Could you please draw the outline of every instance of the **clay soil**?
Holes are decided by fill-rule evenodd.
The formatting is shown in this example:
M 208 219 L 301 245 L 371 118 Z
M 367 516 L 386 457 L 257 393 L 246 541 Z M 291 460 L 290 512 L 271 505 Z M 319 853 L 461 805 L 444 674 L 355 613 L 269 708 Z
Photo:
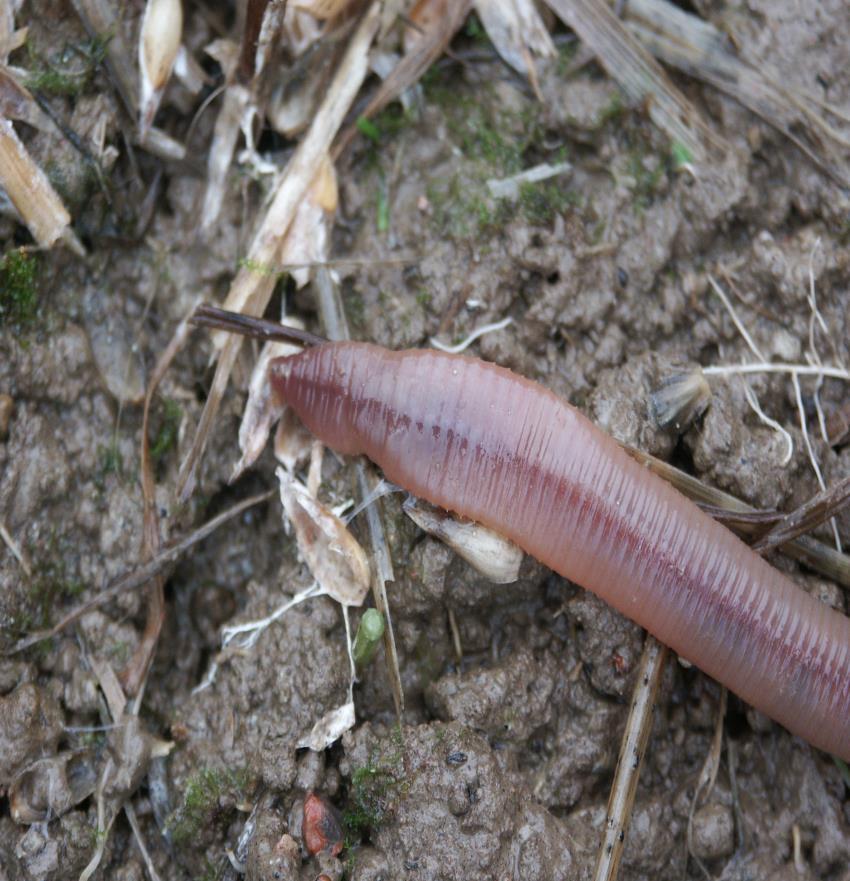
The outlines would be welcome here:
M 348 665 L 341 608 L 328 598 L 311 600 L 282 617 L 249 649 L 224 659 L 212 686 L 195 693 L 219 648 L 222 626 L 260 617 L 311 582 L 273 496 L 197 546 L 167 573 L 165 623 L 140 707 L 140 729 L 120 739 L 111 730 L 97 672 L 127 665 L 144 629 L 146 593 L 130 592 L 90 613 L 62 634 L 23 653 L 0 658 L 0 795 L 33 761 L 77 756 L 80 775 L 97 775 L 110 759 L 127 770 L 118 798 L 130 805 L 157 872 L 164 879 L 239 877 L 226 852 L 233 852 L 249 879 L 405 879 L 590 879 L 644 633 L 594 597 L 526 558 L 516 584 L 493 586 L 445 546 L 413 526 L 394 494 L 380 500 L 396 579 L 388 588 L 407 709 L 397 720 L 383 649 L 355 685 L 356 726 L 322 754 L 295 748 L 317 719 L 346 700 Z M 541 99 L 498 60 L 477 26 L 468 25 L 422 83 L 409 112 L 394 104 L 376 120 L 379 139 L 357 138 L 338 162 L 340 201 L 332 248 L 343 296 L 353 337 L 397 348 L 458 341 L 481 324 L 510 316 L 514 323 L 477 341 L 470 351 L 548 385 L 619 439 L 667 460 L 760 508 L 792 509 L 818 491 L 787 376 L 752 376 L 762 408 L 791 433 L 795 453 L 785 464 L 786 440 L 749 409 L 740 380 L 713 379 L 707 411 L 681 432 L 658 428 L 649 405 L 650 393 L 683 366 L 735 363 L 749 352 L 707 277 L 733 280 L 733 306 L 767 359 L 801 361 L 809 345 L 811 280 L 827 333 L 818 337 L 824 360 L 850 364 L 850 196 L 773 128 L 712 88 L 674 77 L 729 148 L 725 156 L 692 172 L 677 165 L 667 140 L 592 61 L 575 70 L 576 38 L 559 30 L 559 60 L 540 72 Z M 233 169 L 223 215 L 203 239 L 196 230 L 215 113 L 206 111 L 188 131 L 195 105 L 180 93 L 161 111 L 157 124 L 190 142 L 190 160 L 172 164 L 126 147 L 121 113 L 98 69 L 74 94 L 48 94 L 49 104 L 85 141 L 99 125 L 117 153 L 102 182 L 66 140 L 21 127 L 29 150 L 63 192 L 89 256 L 81 260 L 59 249 L 37 255 L 37 307 L 0 326 L 0 518 L 30 563 L 31 574 L 0 544 L 0 637 L 5 650 L 138 564 L 142 531 L 140 394 L 177 325 L 198 299 L 219 303 L 246 249 L 269 182 Z M 850 784 L 838 765 L 729 695 L 717 780 L 693 803 L 720 711 L 720 686 L 672 657 L 666 666 L 620 874 L 620 879 L 850 879 Z M 276 486 L 271 450 L 235 484 L 228 484 L 255 346 L 245 345 L 209 444 L 196 493 L 184 507 L 173 498 L 178 469 L 190 445 L 211 379 L 209 334 L 195 330 L 171 365 L 153 402 L 151 431 L 161 523 L 178 538 L 242 498 Z M 735 10 L 736 41 L 743 56 L 839 106 L 850 107 L 850 6 L 754 0 Z M 46 822 L 17 823 L 10 798 L 0 799 L 0 879 L 78 878 L 97 844 L 97 798 L 89 794 Z M 50 28 L 42 5 L 27 2 L 19 16 L 42 60 L 89 40 L 69 4 Z M 302 854 L 304 798 L 311 791 L 333 804 L 345 848 L 337 856 Z M 147 872 L 126 814 L 119 812 L 95 878 L 141 880 Z M 828 485 L 850 474 L 850 445 L 821 441 L 811 383 L 802 389 L 811 440 Z M 493 200 L 486 184 L 543 162 L 569 161 L 571 172 L 523 190 L 512 204 Z M 824 601 L 844 612 L 847 597 L 840 586 L 776 554 L 770 561 Z M 279 315 L 282 302 L 321 333 L 313 291 L 282 279 L 268 315 Z M 327 453 L 320 497 L 335 505 L 356 491 L 352 465 Z M 835 425 L 848 414 L 848 385 L 832 379 L 819 389 L 823 410 Z M 5 252 L 30 241 L 8 210 L 0 219 Z M 187 5 L 190 43 L 204 46 L 217 34 Z M 271 134 L 259 144 L 272 163 L 284 164 L 293 145 Z M 708 18 L 730 12 L 721 2 L 702 5 Z M 845 545 L 850 545 L 850 514 L 837 520 Z M 152 738 L 175 744 L 165 758 Z M 21 49 L 12 62 L 36 65 Z M 352 528 L 367 545 L 365 523 Z

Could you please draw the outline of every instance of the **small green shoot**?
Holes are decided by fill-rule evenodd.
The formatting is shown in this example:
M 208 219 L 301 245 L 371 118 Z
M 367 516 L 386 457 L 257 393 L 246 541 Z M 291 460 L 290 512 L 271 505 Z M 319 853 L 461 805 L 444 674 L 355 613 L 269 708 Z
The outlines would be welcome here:
M 352 652 L 355 665 L 358 671 L 364 669 L 373 659 L 384 633 L 385 623 L 383 615 L 375 609 L 368 609 L 363 615 L 359 624 L 355 638 Z
M 693 163 L 693 156 L 689 149 L 678 141 L 674 141 L 671 147 L 671 159 L 674 170 Z
M 363 116 L 357 117 L 356 127 L 359 132 L 375 144 L 379 143 L 381 138 L 381 134 L 377 125 L 371 120 Z
M 385 182 L 382 177 L 379 180 L 377 195 L 376 218 L 376 228 L 379 233 L 385 233 L 389 230 L 390 220 L 390 210 L 387 189 Z

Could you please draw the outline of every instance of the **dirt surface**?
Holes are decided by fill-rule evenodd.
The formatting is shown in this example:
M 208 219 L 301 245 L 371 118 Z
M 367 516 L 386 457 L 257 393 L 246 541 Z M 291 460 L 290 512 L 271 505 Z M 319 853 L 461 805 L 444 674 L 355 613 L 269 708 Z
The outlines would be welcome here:
M 310 583 L 274 497 L 232 521 L 167 572 L 165 622 L 134 729 L 110 729 L 105 692 L 137 650 L 145 624 L 146 593 L 126 592 L 48 642 L 0 660 L 0 876 L 11 881 L 77 878 L 99 844 L 105 849 L 95 878 L 140 879 L 148 875 L 124 806 L 130 808 L 160 879 L 219 878 L 276 879 L 590 879 L 644 632 L 593 597 L 526 558 L 516 584 L 492 585 L 444 545 L 414 527 L 392 494 L 381 501 L 396 579 L 389 593 L 407 710 L 398 723 L 382 648 L 354 689 L 357 725 L 323 754 L 295 748 L 317 719 L 347 699 L 348 665 L 341 608 L 327 597 L 300 604 L 267 629 L 253 647 L 218 656 L 222 627 L 262 617 Z M 593 63 L 566 75 L 576 44 L 559 31 L 561 57 L 540 72 L 541 100 L 497 59 L 478 26 L 468 26 L 419 87 L 409 115 L 394 105 L 377 119 L 378 143 L 360 137 L 339 160 L 340 209 L 331 251 L 338 267 L 352 336 L 395 348 L 456 341 L 486 322 L 510 316 L 514 324 L 479 339 L 471 351 L 548 385 L 621 440 L 659 456 L 760 508 L 791 509 L 818 491 L 787 375 L 751 376 L 761 407 L 790 433 L 795 451 L 786 464 L 786 440 L 750 410 L 740 380 L 711 379 L 711 404 L 682 434 L 657 427 L 649 396 L 666 378 L 688 366 L 735 363 L 750 353 L 709 283 L 708 274 L 735 284 L 734 308 L 767 359 L 802 361 L 810 339 L 810 280 L 828 337 L 816 330 L 824 361 L 850 363 L 850 197 L 771 127 L 708 87 L 676 80 L 731 147 L 725 159 L 690 171 L 676 167 L 666 140 Z M 203 238 L 196 228 L 215 113 L 201 113 L 190 129 L 196 99 L 176 85 L 157 122 L 188 142 L 191 159 L 178 164 L 126 149 L 124 117 L 99 67 L 72 94 L 42 89 L 49 105 L 94 154 L 94 130 L 116 153 L 102 153 L 103 183 L 66 140 L 21 126 L 23 140 L 63 194 L 89 254 L 83 261 L 57 249 L 34 257 L 36 303 L 0 312 L 0 517 L 28 567 L 0 544 L 0 648 L 51 622 L 139 561 L 143 521 L 140 485 L 141 396 L 157 359 L 196 300 L 220 301 L 244 252 L 270 182 L 233 169 L 222 217 Z M 838 765 L 730 696 L 718 780 L 695 804 L 696 785 L 716 727 L 721 689 L 674 658 L 665 670 L 620 879 L 850 879 L 850 780 Z M 199 486 L 188 505 L 178 506 L 173 492 L 211 381 L 209 334 L 197 330 L 182 348 L 153 399 L 151 433 L 163 538 L 180 537 L 239 500 L 276 485 L 270 450 L 236 484 L 228 485 L 255 347 L 245 346 L 207 449 Z M 697 3 L 706 17 L 734 31 L 742 55 L 842 107 L 850 107 L 847 4 L 778 3 Z M 54 4 L 26 2 L 17 20 L 30 26 L 29 45 L 11 59 L 24 67 L 62 65 L 62 52 L 90 44 L 70 4 L 53 20 Z M 801 385 L 809 433 L 827 485 L 850 475 L 850 444 L 820 438 L 812 380 Z M 543 162 L 566 161 L 572 172 L 524 191 L 513 205 L 490 199 L 485 183 Z M 352 497 L 353 467 L 326 454 L 320 496 L 331 505 Z M 828 604 L 846 612 L 844 590 L 777 555 L 771 560 Z M 303 805 L 310 792 L 325 800 L 327 852 L 308 854 Z M 279 297 L 319 332 L 314 293 L 281 283 Z M 847 412 L 848 385 L 827 379 L 819 393 L 827 422 Z M 188 42 L 204 47 L 223 23 L 187 6 Z M 0 219 L 5 254 L 31 240 L 6 209 Z M 276 136 L 260 142 L 268 160 L 282 166 L 293 145 Z M 115 820 L 108 835 L 97 833 L 98 802 Z M 850 544 L 850 511 L 837 519 L 845 546 Z M 218 657 L 215 680 L 196 691 Z

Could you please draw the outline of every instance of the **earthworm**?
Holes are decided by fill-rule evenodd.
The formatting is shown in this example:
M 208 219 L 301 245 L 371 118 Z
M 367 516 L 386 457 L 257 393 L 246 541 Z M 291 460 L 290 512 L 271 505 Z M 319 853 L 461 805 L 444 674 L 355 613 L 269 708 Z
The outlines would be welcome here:
M 483 524 L 509 538 L 554 571 L 593 592 L 747 702 L 819 748 L 850 762 L 850 619 L 811 597 L 673 488 L 630 458 L 612 439 L 569 404 L 544 387 L 505 368 L 466 356 L 427 350 L 391 351 L 366 342 L 323 343 L 270 364 L 270 381 L 277 398 L 290 406 L 317 437 L 342 455 L 364 454 L 382 468 L 389 480 L 436 505 Z

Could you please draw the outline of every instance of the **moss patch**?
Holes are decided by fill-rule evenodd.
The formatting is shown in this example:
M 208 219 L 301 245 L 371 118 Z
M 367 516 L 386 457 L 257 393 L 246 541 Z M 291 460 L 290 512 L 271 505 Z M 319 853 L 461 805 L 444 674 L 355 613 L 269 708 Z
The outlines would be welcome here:
M 250 777 L 246 769 L 226 770 L 203 768 L 188 779 L 181 806 L 175 810 L 169 818 L 167 826 L 171 833 L 173 843 L 177 846 L 186 844 L 196 836 L 202 829 L 215 823 L 237 803 L 245 800 L 250 784 Z
M 405 779 L 403 756 L 403 743 L 400 729 L 395 728 L 392 738 L 392 747 L 385 752 L 374 752 L 366 765 L 353 769 L 346 808 L 343 813 L 343 823 L 345 831 L 345 845 L 348 850 L 360 843 L 365 835 L 378 829 L 398 794 L 403 794 Z
M 74 97 L 80 94 L 90 86 L 95 73 L 104 60 L 111 35 L 100 36 L 75 44 L 67 44 L 59 51 L 47 58 L 31 43 L 27 43 L 28 59 L 28 72 L 26 83 L 31 90 L 52 96 Z
M 494 95 L 458 95 L 457 85 L 438 77 L 427 78 L 426 95 L 429 101 L 442 109 L 451 140 L 464 158 L 454 175 L 428 189 L 433 222 L 441 234 L 456 238 L 498 233 L 519 213 L 530 223 L 547 226 L 557 214 L 574 208 L 577 199 L 559 180 L 524 185 L 518 201 L 493 198 L 486 182 L 513 176 L 539 163 L 563 161 L 562 151 L 553 152 L 541 146 L 545 140 L 538 108 L 531 106 L 506 111 Z
M 53 611 L 66 600 L 78 597 L 85 588 L 85 582 L 71 569 L 70 562 L 74 557 L 74 543 L 72 539 L 59 535 L 53 530 L 39 546 L 31 545 L 26 549 L 32 564 L 32 574 L 28 581 L 26 589 L 26 602 L 19 618 L 13 624 L 13 629 L 25 633 L 31 630 L 47 628 L 55 616 Z M 40 646 L 41 651 L 50 649 L 51 641 L 46 639 Z
M 0 260 L 0 327 L 8 326 L 18 330 L 25 329 L 34 323 L 39 311 L 39 262 L 37 256 L 21 249 L 6 252 Z

